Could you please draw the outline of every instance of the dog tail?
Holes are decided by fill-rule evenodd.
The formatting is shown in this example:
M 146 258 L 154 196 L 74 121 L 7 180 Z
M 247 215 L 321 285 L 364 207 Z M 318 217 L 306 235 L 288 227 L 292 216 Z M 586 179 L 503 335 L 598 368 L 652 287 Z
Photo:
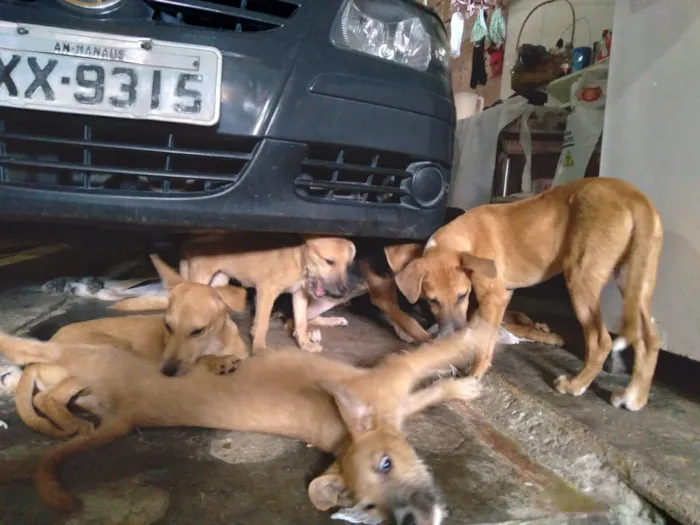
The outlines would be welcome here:
M 34 473 L 35 486 L 40 498 L 45 505 L 54 510 L 66 512 L 71 512 L 79 508 L 79 501 L 75 498 L 61 485 L 57 475 L 57 471 L 62 461 L 70 456 L 105 445 L 120 437 L 129 433 L 133 428 L 130 423 L 117 419 L 103 421 L 101 425 L 90 434 L 81 435 L 51 448 L 42 459 Z
M 632 202 L 631 210 L 634 222 L 633 230 L 629 246 L 626 264 L 626 276 L 624 286 L 621 329 L 619 335 L 613 343 L 612 351 L 621 351 L 631 345 L 637 344 L 642 333 L 642 319 L 644 312 L 650 310 L 650 304 L 644 305 L 644 301 L 650 302 L 652 292 L 656 282 L 656 274 L 663 238 L 663 229 L 660 216 L 651 203 L 646 198 L 643 202 L 637 201 Z
M 34 363 L 47 363 L 51 364 L 59 361 L 63 354 L 66 345 L 50 342 L 46 342 L 31 338 L 14 336 L 0 331 L 0 353 L 4 354 L 10 361 L 17 365 L 22 366 L 28 365 Z
M 121 311 L 142 311 L 165 310 L 167 309 L 168 301 L 168 297 L 164 296 L 142 296 L 140 297 L 126 298 L 115 303 L 109 307 L 109 309 Z

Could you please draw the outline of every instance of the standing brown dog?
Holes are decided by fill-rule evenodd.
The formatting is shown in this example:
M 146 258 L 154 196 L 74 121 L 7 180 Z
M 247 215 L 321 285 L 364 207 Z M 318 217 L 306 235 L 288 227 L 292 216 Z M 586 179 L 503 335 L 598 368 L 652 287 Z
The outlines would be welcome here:
M 473 287 L 478 300 L 480 316 L 496 327 L 501 321 L 514 289 L 532 286 L 561 273 L 565 276 L 574 309 L 585 334 L 586 358 L 582 369 L 574 378 L 563 376 L 556 380 L 558 392 L 582 395 L 600 371 L 609 352 L 621 350 L 632 344 L 635 350 L 634 372 L 629 387 L 612 395 L 612 404 L 637 411 L 645 406 L 657 362 L 659 342 L 651 317 L 651 300 L 656 281 L 658 263 L 663 240 L 662 222 L 653 204 L 644 194 L 626 182 L 610 178 L 587 178 L 556 187 L 530 198 L 513 203 L 478 206 L 440 229 L 429 239 L 422 257 L 410 263 L 395 277 L 399 288 L 412 303 L 422 296 L 428 300 L 444 334 L 464 325 L 469 293 Z M 620 337 L 613 343 L 603 322 L 600 307 L 601 290 L 614 273 L 623 298 L 623 311 Z M 490 366 L 495 341 L 490 341 L 472 368 L 472 376 L 481 377 Z
M 343 238 L 308 236 L 303 238 L 293 235 L 265 235 L 246 233 L 233 233 L 193 239 L 184 246 L 180 267 L 180 274 L 189 281 L 212 285 L 227 284 L 232 277 L 244 286 L 256 288 L 256 308 L 253 326 L 253 349 L 266 348 L 266 337 L 273 305 L 278 296 L 285 292 L 292 293 L 296 341 L 301 348 L 315 352 L 322 351 L 322 346 L 316 341 L 312 341 L 308 332 L 307 313 L 309 297 L 342 296 L 348 292 L 347 271 L 355 256 L 356 250 L 352 242 Z M 348 322 L 343 318 L 319 318 L 312 322 L 319 326 L 345 326 Z

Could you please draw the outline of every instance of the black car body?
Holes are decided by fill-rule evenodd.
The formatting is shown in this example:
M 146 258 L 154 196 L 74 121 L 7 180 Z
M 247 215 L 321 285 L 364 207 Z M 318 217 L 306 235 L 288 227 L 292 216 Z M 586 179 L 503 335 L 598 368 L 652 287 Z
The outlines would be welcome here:
M 235 229 L 424 239 L 443 223 L 449 182 L 455 119 L 444 26 L 430 10 L 407 0 L 0 0 L 0 216 L 9 219 L 54 220 L 181 229 Z M 145 96 L 152 107 L 164 108 L 176 122 L 109 116 L 145 104 Z M 401 63 L 360 51 L 347 44 L 368 35 L 374 53 L 400 57 Z M 205 46 L 170 53 L 169 43 Z M 188 111 L 208 114 L 195 125 L 187 123 Z M 136 37 L 126 44 L 113 35 Z M 73 32 L 92 31 L 91 39 Z M 211 79 L 220 74 L 220 87 Z

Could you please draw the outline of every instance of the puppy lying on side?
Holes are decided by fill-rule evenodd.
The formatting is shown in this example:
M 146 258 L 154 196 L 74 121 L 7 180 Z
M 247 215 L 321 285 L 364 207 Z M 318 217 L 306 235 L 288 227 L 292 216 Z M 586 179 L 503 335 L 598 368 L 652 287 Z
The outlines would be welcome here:
M 586 347 L 584 366 L 575 377 L 561 376 L 554 385 L 559 392 L 578 396 L 584 393 L 600 371 L 610 351 L 622 350 L 631 344 L 635 350 L 635 367 L 629 387 L 613 394 L 612 404 L 637 411 L 646 405 L 660 345 L 651 315 L 651 300 L 656 281 L 659 258 L 663 240 L 663 229 L 660 215 L 649 198 L 629 183 L 614 178 L 586 178 L 556 187 L 522 201 L 476 207 L 440 229 L 429 239 L 422 257 L 411 262 L 395 277 L 399 288 L 412 303 L 423 297 L 429 301 L 444 334 L 463 326 L 468 294 L 473 287 L 478 300 L 480 316 L 494 326 L 500 324 L 514 290 L 535 285 L 563 272 L 575 312 L 584 332 Z M 614 343 L 603 321 L 600 306 L 601 290 L 614 274 L 623 297 L 622 324 L 619 337 Z M 483 350 L 471 373 L 480 378 L 490 366 L 495 341 L 491 341 Z
M 414 390 L 419 383 L 450 363 L 468 362 L 477 347 L 492 334 L 492 327 L 476 318 L 471 321 L 469 329 L 406 353 L 388 355 L 375 369 L 358 368 L 318 355 L 292 349 L 262 354 L 242 362 L 235 374 L 214 377 L 200 365 L 184 376 L 165 378 L 152 360 L 111 346 L 44 342 L 0 333 L 0 352 L 17 364 L 43 363 L 62 367 L 84 387 L 102 424 L 90 434 L 79 436 L 49 449 L 33 476 L 42 501 L 53 509 L 71 511 L 79 503 L 59 484 L 55 470 L 66 457 L 109 443 L 139 427 L 167 427 L 186 426 L 268 433 L 297 438 L 337 457 L 328 472 L 313 480 L 308 489 L 311 501 L 320 510 L 355 504 L 361 510 L 384 517 L 392 516 L 398 524 L 439 525 L 443 510 L 432 475 L 403 436 L 401 428 L 406 417 L 430 405 L 454 398 L 471 399 L 477 394 L 474 379 L 440 380 L 425 388 Z
M 347 294 L 347 270 L 355 255 L 355 246 L 351 241 L 341 238 L 308 236 L 236 233 L 196 238 L 185 244 L 180 265 L 180 274 L 189 281 L 207 284 L 228 284 L 230 278 L 237 280 L 245 287 L 254 287 L 256 291 L 256 310 L 252 333 L 254 350 L 264 348 L 274 301 L 281 294 L 287 292 L 292 294 L 295 325 L 295 337 L 299 346 L 308 351 L 317 352 L 322 350 L 320 343 L 311 340 L 308 329 L 307 312 L 309 297 L 320 297 L 326 295 L 339 297 Z M 321 326 L 344 326 L 348 322 L 343 318 L 319 318 L 312 323 Z
M 241 295 L 232 287 L 215 288 L 182 280 L 177 273 L 155 256 L 151 259 L 170 294 L 165 314 L 139 315 L 97 319 L 63 326 L 50 340 L 54 343 L 66 343 L 108 344 L 126 351 L 137 352 L 149 359 L 160 363 L 162 373 L 169 376 L 187 373 L 197 361 L 203 362 L 213 373 L 227 373 L 233 370 L 241 360 L 248 356 L 248 348 L 240 336 L 236 323 L 230 318 L 229 309 L 240 312 L 245 306 L 245 294 Z M 34 364 L 27 366 L 22 372 L 15 393 L 15 404 L 21 419 L 32 429 L 56 438 L 62 438 L 91 431 L 92 424 L 70 412 L 66 406 L 72 399 L 83 408 L 79 394 L 86 386 L 64 368 L 53 364 Z M 37 409 L 46 416 L 39 416 Z

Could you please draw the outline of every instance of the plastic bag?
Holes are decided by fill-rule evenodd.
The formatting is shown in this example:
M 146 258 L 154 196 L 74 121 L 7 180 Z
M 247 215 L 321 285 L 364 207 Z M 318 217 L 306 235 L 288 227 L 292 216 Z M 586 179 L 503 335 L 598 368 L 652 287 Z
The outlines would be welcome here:
M 567 119 L 567 124 L 564 136 L 562 149 L 552 185 L 557 186 L 584 177 L 590 159 L 603 130 L 606 100 L 608 67 L 600 67 L 584 73 L 571 87 L 572 112 Z
M 450 24 L 450 40 L 451 56 L 457 59 L 460 55 L 463 36 L 464 28 L 464 16 L 457 10 L 452 13 Z

